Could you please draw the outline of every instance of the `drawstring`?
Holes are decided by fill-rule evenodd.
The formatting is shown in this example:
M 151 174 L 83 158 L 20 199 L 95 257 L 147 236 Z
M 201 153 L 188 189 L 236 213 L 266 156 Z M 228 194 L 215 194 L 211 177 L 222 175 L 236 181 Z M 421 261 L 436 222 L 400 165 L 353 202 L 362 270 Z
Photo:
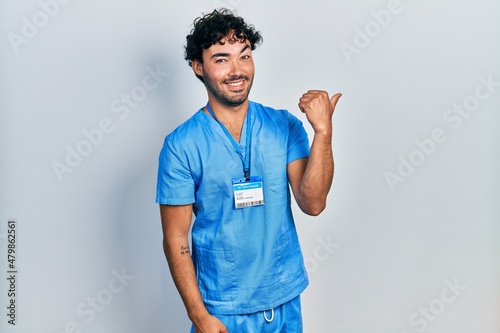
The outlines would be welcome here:
M 271 309 L 271 318 L 268 318 L 266 315 L 266 311 L 263 311 L 263 315 L 265 320 L 269 323 L 273 321 L 274 317 L 274 309 Z

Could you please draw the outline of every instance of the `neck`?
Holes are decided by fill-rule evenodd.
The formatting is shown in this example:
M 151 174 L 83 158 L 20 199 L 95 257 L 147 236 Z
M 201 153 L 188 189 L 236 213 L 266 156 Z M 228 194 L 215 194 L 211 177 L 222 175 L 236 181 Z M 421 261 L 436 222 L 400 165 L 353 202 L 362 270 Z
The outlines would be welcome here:
M 218 120 L 224 124 L 227 122 L 230 123 L 241 123 L 241 127 L 248 111 L 249 103 L 248 99 L 244 101 L 241 105 L 235 106 L 231 106 L 221 103 L 216 99 L 209 95 L 208 101 L 211 108 Z
M 224 125 L 234 138 L 235 140 L 239 142 L 241 137 L 241 132 L 245 118 L 247 114 L 249 103 L 248 99 L 240 105 L 236 106 L 229 106 L 221 103 L 214 98 L 209 97 L 209 104 L 217 119 L 220 122 Z M 208 110 L 204 110 L 208 115 Z

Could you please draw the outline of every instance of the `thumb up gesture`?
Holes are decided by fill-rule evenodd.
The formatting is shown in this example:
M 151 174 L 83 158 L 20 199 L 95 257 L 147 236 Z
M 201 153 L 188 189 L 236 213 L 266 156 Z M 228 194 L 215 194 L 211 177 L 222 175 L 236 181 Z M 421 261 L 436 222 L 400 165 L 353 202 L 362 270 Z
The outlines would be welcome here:
M 307 93 L 303 94 L 298 103 L 299 109 L 305 114 L 315 133 L 331 134 L 332 126 L 332 116 L 337 103 L 342 94 L 338 93 L 334 95 L 330 98 L 327 92 L 319 90 L 309 90 Z

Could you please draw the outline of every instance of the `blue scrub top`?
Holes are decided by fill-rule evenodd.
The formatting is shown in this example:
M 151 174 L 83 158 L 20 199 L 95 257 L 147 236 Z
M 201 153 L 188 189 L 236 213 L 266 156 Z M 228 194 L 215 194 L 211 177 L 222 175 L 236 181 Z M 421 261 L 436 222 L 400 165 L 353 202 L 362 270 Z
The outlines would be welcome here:
M 232 179 L 244 176 L 242 160 L 219 124 L 201 109 L 166 137 L 159 159 L 159 165 L 156 202 L 160 204 L 175 205 L 193 204 L 193 211 L 196 217 L 192 229 L 192 257 L 201 294 L 208 311 L 213 314 L 245 314 L 274 308 L 298 296 L 309 285 L 291 209 L 291 199 L 286 170 L 288 163 L 309 156 L 309 143 L 307 134 L 300 121 L 286 110 L 276 110 L 251 101 L 249 107 L 252 132 L 250 158 L 250 175 L 263 177 L 264 205 L 237 209 L 234 206 L 234 195 Z M 244 122 L 239 147 L 244 157 L 245 149 L 247 120 Z

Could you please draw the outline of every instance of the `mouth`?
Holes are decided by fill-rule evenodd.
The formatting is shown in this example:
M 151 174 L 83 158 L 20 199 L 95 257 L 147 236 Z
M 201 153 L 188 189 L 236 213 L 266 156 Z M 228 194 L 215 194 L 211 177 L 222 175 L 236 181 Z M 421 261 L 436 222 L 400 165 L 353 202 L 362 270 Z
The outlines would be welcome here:
M 239 87 L 243 85 L 244 81 L 242 80 L 238 81 L 230 82 L 227 84 L 231 87 Z
M 228 80 L 224 82 L 229 88 L 229 90 L 236 92 L 242 91 L 244 89 L 245 79 L 237 79 L 235 80 Z

